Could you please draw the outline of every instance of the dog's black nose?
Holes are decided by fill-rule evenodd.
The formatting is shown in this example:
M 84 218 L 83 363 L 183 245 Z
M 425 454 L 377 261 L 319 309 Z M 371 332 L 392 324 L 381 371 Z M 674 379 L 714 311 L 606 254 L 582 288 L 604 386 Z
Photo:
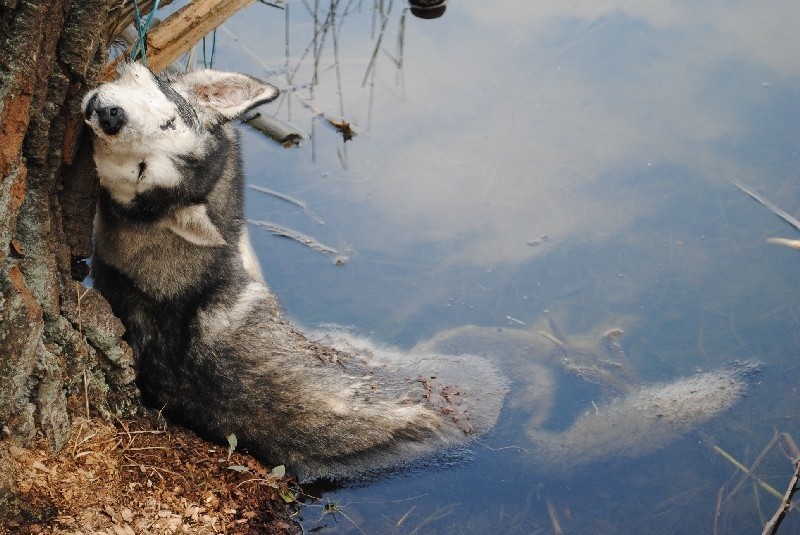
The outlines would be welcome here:
M 112 106 L 96 109 L 99 125 L 106 134 L 112 135 L 117 134 L 124 125 L 126 121 L 126 116 L 124 110 L 119 107 Z
M 95 94 L 88 102 L 85 110 L 86 118 L 89 119 L 94 112 L 97 116 L 97 120 L 99 125 L 104 132 L 109 135 L 114 135 L 119 132 L 126 122 L 126 115 L 123 108 L 116 106 L 98 106 L 97 97 Z

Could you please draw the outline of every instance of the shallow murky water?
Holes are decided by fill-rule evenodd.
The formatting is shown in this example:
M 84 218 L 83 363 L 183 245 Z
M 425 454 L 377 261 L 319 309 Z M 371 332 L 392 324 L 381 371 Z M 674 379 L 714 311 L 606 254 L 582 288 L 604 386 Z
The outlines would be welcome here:
M 799 238 L 798 232 L 732 184 L 740 181 L 792 214 L 800 213 L 800 7 L 787 2 L 547 2 L 456 0 L 439 19 L 414 18 L 403 1 L 290 1 L 283 10 L 258 3 L 239 13 L 216 33 L 214 67 L 247 72 L 294 91 L 261 110 L 293 124 L 308 137 L 297 148 L 284 148 L 248 127 L 242 127 L 248 182 L 300 200 L 307 208 L 256 190 L 248 191 L 248 216 L 305 234 L 337 251 L 328 255 L 254 225 L 249 229 L 268 281 L 295 322 L 311 327 L 334 322 L 381 343 L 410 348 L 446 330 L 468 325 L 482 326 L 497 353 L 525 338 L 530 360 L 552 371 L 556 391 L 531 394 L 548 409 L 540 425 L 558 431 L 602 403 L 603 390 L 565 372 L 557 361 L 542 360 L 554 345 L 541 337 L 546 309 L 569 341 L 600 348 L 603 331 L 619 326 L 631 384 L 663 383 L 740 360 L 757 359 L 765 365 L 748 395 L 733 408 L 652 453 L 634 458 L 604 452 L 592 463 L 566 461 L 564 470 L 536 465 L 525 445 L 531 410 L 522 394 L 528 361 L 498 358 L 498 365 L 514 378 L 511 395 L 496 430 L 475 444 L 462 462 L 428 467 L 355 488 L 330 490 L 300 511 L 305 531 L 327 533 L 674 533 L 751 533 L 759 530 L 780 503 L 767 486 L 783 494 L 793 468 L 779 444 L 762 456 L 752 478 L 744 478 L 719 449 L 750 467 L 778 431 L 800 438 L 797 352 L 800 320 L 798 250 L 764 242 L 769 237 Z M 349 142 L 325 118 L 348 121 L 357 133 Z M 800 532 L 800 523 L 790 516 L 780 533 Z

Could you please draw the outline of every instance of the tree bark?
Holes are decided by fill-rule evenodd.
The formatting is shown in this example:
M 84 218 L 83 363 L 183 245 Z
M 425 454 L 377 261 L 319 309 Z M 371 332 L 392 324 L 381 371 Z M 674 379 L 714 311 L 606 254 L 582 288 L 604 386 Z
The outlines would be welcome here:
M 100 76 L 111 38 L 133 19 L 127 2 L 119 0 L 0 0 L 0 203 L 0 427 L 3 437 L 28 446 L 41 434 L 57 452 L 69 438 L 70 414 L 89 406 L 105 416 L 129 416 L 139 411 L 130 350 L 121 338 L 124 329 L 100 294 L 79 282 L 89 272 L 85 261 L 90 255 L 97 181 L 88 140 L 84 134 L 80 103 L 88 87 Z

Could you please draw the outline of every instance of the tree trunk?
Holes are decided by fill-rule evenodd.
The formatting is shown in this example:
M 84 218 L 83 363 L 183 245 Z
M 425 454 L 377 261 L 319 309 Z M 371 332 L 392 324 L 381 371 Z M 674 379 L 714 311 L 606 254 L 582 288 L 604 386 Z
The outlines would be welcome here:
M 80 110 L 81 97 L 101 72 L 109 43 L 118 30 L 132 20 L 131 3 L 118 0 L 0 0 L 0 237 L 0 422 L 3 438 L 28 446 L 39 435 L 44 436 L 53 450 L 58 451 L 69 437 L 71 412 L 91 408 L 108 417 L 136 414 L 140 404 L 134 384 L 131 351 L 121 339 L 124 329 L 100 294 L 79 282 L 89 272 L 85 261 L 90 255 L 97 181 Z M 146 10 L 150 9 L 145 1 L 139 3 Z

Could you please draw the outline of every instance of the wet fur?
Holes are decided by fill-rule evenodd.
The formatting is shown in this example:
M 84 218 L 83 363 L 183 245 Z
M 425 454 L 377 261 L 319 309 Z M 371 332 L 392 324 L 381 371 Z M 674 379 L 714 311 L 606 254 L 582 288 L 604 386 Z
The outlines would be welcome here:
M 474 352 L 491 357 L 513 380 L 508 406 L 520 414 L 521 426 L 529 442 L 524 445 L 531 454 L 523 459 L 535 464 L 538 471 L 564 473 L 589 464 L 622 457 L 639 457 L 666 447 L 679 437 L 699 428 L 731 408 L 744 397 L 760 370 L 760 363 L 752 361 L 735 361 L 714 370 L 674 379 L 670 382 L 653 384 L 643 383 L 629 376 L 628 388 L 618 391 L 601 386 L 599 394 L 605 391 L 607 396 L 598 398 L 566 429 L 550 430 L 551 417 L 561 408 L 554 405 L 557 368 L 566 364 L 565 353 L 557 348 L 554 352 L 552 340 L 541 335 L 552 329 L 562 341 L 568 340 L 555 329 L 555 325 L 549 315 L 546 320 L 525 329 L 484 327 L 467 325 L 443 331 L 414 348 L 413 352 L 441 352 L 452 354 Z M 607 363 L 608 356 L 594 355 L 596 363 Z M 631 373 L 620 368 L 618 380 Z M 574 355 L 584 351 L 574 347 L 569 351 Z M 589 375 L 582 378 L 591 382 L 598 377 Z M 521 415 L 529 416 L 526 423 Z M 591 357 L 593 349 L 586 352 Z
M 138 384 L 147 405 L 217 441 L 235 433 L 239 445 L 275 464 L 284 464 L 302 480 L 351 478 L 401 465 L 469 440 L 463 425 L 451 416 L 452 410 L 467 412 L 473 433 L 483 433 L 494 425 L 505 393 L 505 381 L 482 359 L 403 354 L 337 335 L 314 342 L 292 327 L 284 318 L 274 294 L 243 265 L 243 176 L 237 133 L 229 121 L 248 108 L 274 98 L 278 92 L 266 84 L 242 75 L 202 71 L 168 81 L 157 78 L 140 65 L 127 65 L 117 82 L 102 86 L 84 98 L 85 119 L 95 132 L 95 156 L 101 187 L 95 234 L 96 247 L 93 268 L 95 283 L 127 328 L 126 337 L 137 358 Z M 128 120 L 119 132 L 109 134 L 98 124 L 98 109 L 122 106 Z M 441 396 L 431 397 L 430 381 L 435 375 L 439 385 L 455 385 L 463 395 L 463 404 L 449 408 Z

